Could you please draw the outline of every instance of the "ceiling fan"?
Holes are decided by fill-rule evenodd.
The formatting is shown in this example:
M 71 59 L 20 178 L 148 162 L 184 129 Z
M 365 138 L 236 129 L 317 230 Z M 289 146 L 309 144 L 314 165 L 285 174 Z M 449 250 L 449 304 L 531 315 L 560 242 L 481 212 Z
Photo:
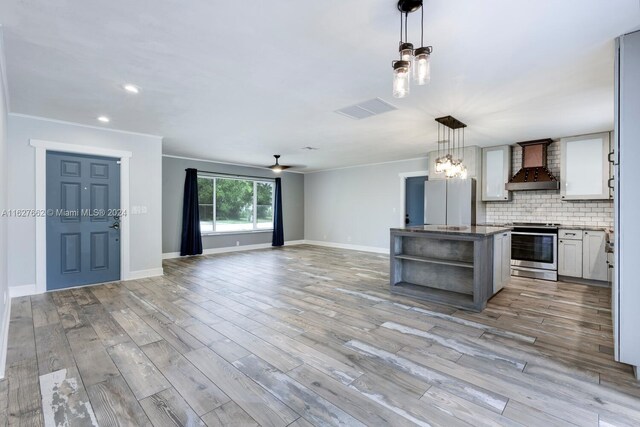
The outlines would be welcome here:
M 291 167 L 291 166 L 284 165 L 280 165 L 279 162 L 280 155 L 274 155 L 275 160 L 275 164 L 268 167 L 275 173 L 279 173 L 282 171 Z

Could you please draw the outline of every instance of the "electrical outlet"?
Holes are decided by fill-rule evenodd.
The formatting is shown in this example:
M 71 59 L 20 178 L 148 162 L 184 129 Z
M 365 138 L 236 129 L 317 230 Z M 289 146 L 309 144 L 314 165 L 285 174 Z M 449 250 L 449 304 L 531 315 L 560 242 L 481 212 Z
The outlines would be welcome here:
M 323 240 L 326 240 L 327 239 L 327 235 L 325 233 L 323 236 Z
M 238 241 L 236 241 L 236 246 L 239 246 L 240 244 L 240 242 Z
M 351 236 L 348 236 L 347 239 L 348 242 L 351 242 Z

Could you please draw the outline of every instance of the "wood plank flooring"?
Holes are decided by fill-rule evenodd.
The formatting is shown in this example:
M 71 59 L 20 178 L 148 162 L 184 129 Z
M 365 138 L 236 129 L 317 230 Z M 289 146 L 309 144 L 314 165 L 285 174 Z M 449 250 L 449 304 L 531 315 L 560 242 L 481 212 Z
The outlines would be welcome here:
M 388 293 L 388 256 L 303 245 L 283 248 L 164 261 L 165 277 L 86 287 L 12 300 L 6 380 L 0 382 L 0 425 L 283 426 L 337 425 L 350 426 L 481 426 L 640 425 L 640 385 L 634 381 L 631 368 L 613 361 L 609 289 L 517 278 L 489 302 L 487 309 L 477 315 Z

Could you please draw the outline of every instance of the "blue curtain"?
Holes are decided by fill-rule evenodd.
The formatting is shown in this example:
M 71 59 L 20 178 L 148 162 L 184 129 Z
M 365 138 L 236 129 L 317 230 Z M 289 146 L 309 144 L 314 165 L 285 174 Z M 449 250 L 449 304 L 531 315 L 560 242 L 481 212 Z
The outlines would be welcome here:
M 196 169 L 186 169 L 186 175 L 184 187 L 183 215 L 182 222 L 181 256 L 194 255 L 202 254 L 202 240 L 200 228 L 197 171 Z
M 274 225 L 272 242 L 272 246 L 284 246 L 283 218 L 282 213 L 282 195 L 281 178 L 275 178 L 275 190 L 274 213 Z

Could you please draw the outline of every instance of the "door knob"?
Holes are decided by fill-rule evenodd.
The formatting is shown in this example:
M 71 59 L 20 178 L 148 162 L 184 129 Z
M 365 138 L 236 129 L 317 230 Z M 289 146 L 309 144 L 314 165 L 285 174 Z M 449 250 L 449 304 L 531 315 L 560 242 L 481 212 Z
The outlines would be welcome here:
M 119 224 L 120 226 L 119 222 L 115 222 L 115 223 L 108 227 L 115 230 L 119 230 Z

